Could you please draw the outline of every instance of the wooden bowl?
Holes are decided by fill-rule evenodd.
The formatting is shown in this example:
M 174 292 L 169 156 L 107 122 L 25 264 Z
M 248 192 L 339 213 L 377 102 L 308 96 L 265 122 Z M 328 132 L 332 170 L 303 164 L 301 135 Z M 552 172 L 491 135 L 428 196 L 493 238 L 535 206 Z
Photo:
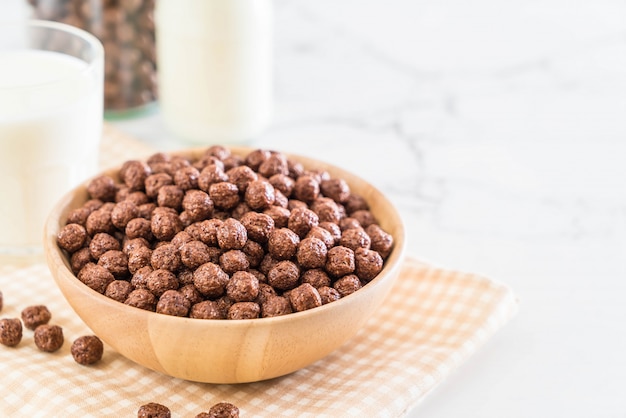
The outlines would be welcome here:
M 175 377 L 193 381 L 213 383 L 238 383 L 265 380 L 294 372 L 324 357 L 354 336 L 385 299 L 399 271 L 405 247 L 404 228 L 398 212 L 383 194 L 364 180 L 337 167 L 300 156 L 288 155 L 291 159 L 301 162 L 305 168 L 325 169 L 334 177 L 343 178 L 349 184 L 351 191 L 365 197 L 382 228 L 394 236 L 394 248 L 378 276 L 358 291 L 339 300 L 314 309 L 278 317 L 243 320 L 208 320 L 177 317 L 146 311 L 117 302 L 93 290 L 78 280 L 72 272 L 67 257 L 56 244 L 56 237 L 71 210 L 80 206 L 87 200 L 86 183 L 67 194 L 56 206 L 50 215 L 45 228 L 45 250 L 48 264 L 55 281 L 74 310 L 96 335 L 125 357 L 150 369 Z M 187 157 L 199 157 L 205 148 L 174 153 Z M 244 148 L 231 148 L 234 154 L 245 155 L 252 150 Z M 118 170 L 110 170 L 106 173 L 116 178 Z

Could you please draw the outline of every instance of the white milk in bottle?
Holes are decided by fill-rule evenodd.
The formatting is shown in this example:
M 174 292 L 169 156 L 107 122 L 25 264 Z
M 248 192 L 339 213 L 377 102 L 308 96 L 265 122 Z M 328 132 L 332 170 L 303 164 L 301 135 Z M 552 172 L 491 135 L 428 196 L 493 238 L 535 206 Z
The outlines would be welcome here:
M 98 147 L 102 125 L 102 87 L 97 78 L 98 74 L 88 71 L 88 64 L 80 59 L 56 52 L 30 49 L 10 51 L 0 51 L 0 250 L 41 247 L 44 221 L 58 199 L 71 188 L 93 174 L 97 166 Z
M 157 0 L 155 14 L 159 93 L 159 101 L 164 120 L 169 129 L 183 139 L 198 143 L 223 143 L 244 142 L 268 127 L 272 111 L 272 0 Z

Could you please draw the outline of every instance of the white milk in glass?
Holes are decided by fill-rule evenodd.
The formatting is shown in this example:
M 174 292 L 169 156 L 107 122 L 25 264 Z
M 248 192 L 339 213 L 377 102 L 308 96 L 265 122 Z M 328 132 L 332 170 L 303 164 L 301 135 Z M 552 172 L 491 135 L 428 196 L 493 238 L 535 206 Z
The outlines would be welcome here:
M 94 174 L 97 164 L 98 149 L 102 123 L 102 91 L 93 72 L 88 71 L 88 64 L 81 60 L 61 53 L 38 50 L 20 50 L 16 51 L 0 51 L 0 248 L 40 248 L 43 238 L 43 227 L 45 220 L 55 203 L 65 192 Z

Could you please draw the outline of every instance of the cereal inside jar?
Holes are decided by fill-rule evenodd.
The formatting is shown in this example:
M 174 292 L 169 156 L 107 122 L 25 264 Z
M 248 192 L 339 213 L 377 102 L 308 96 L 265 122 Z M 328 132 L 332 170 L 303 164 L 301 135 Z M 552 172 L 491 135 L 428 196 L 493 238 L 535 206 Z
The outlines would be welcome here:
M 102 42 L 105 52 L 105 72 L 104 97 L 105 117 L 110 118 L 129 116 L 149 110 L 157 97 L 155 32 L 153 13 L 155 0 L 98 0 L 92 1 L 70 0 L 28 0 L 33 8 L 33 17 L 37 19 L 57 21 L 83 29 L 93 34 Z

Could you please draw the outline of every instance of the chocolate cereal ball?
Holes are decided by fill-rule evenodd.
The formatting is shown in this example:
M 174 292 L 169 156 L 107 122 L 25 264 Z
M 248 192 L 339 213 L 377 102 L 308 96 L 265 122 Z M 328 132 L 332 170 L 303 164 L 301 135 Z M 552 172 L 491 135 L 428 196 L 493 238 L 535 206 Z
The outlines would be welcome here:
M 332 199 L 336 202 L 341 203 L 347 202 L 350 196 L 350 189 L 347 183 L 342 179 L 334 178 L 330 178 L 332 179 L 323 180 L 320 185 L 321 190 L 324 195 Z
M 290 214 L 290 210 L 286 208 L 277 206 L 272 206 L 264 211 L 263 213 L 269 216 L 273 219 L 275 228 L 284 228 L 288 226 L 288 222 Z
M 240 202 L 239 191 L 236 185 L 230 182 L 222 182 L 211 184 L 209 188 L 209 195 L 215 206 L 220 209 L 229 210 L 235 207 Z
M 217 234 L 217 230 L 221 225 L 223 221 L 219 219 L 210 219 L 201 222 L 197 222 L 190 225 L 185 229 L 193 238 L 202 242 L 209 246 L 218 246 Z
M 287 159 L 284 154 L 275 152 L 270 154 L 270 155 L 266 160 L 262 162 L 258 169 L 258 173 L 265 177 L 265 178 L 269 178 L 276 174 L 289 175 L 289 167 Z
M 71 255 L 70 262 L 71 268 L 74 274 L 78 274 L 79 271 L 88 263 L 92 262 L 94 260 L 91 256 L 90 251 L 88 247 L 85 247 L 75 252 Z
M 191 280 L 192 280 L 190 284 L 185 284 L 178 290 L 189 303 L 189 307 L 200 302 L 203 301 L 203 297 L 197 289 L 193 284 L 193 274 L 194 273 L 190 272 Z M 179 280 L 180 282 L 180 277 Z
M 320 189 L 318 181 L 312 176 L 308 175 L 303 175 L 298 178 L 293 189 L 293 194 L 296 199 L 303 201 L 307 203 L 311 203 L 318 198 L 320 193 Z
M 90 213 L 85 222 L 85 227 L 88 234 L 92 236 L 95 234 L 103 232 L 104 233 L 110 233 L 114 232 L 115 228 L 113 224 L 111 219 L 111 215 L 112 211 L 101 208 Z
M 118 279 L 127 277 L 129 273 L 128 264 L 128 258 L 122 251 L 118 250 L 109 250 L 100 256 L 97 264 L 107 269 L 114 277 Z
M 249 207 L 255 210 L 262 210 L 273 205 L 275 200 L 275 194 L 274 187 L 268 182 L 264 180 L 257 180 L 249 183 L 245 193 L 245 201 Z
M 239 418 L 239 409 L 234 405 L 230 403 L 226 402 L 220 402 L 220 403 L 213 405 L 210 409 L 208 414 L 208 418 Z
M 327 256 L 327 261 L 325 267 L 326 271 L 333 277 L 340 277 L 354 272 L 355 267 L 354 252 L 352 249 L 342 246 L 337 246 L 329 249 Z
M 295 181 L 290 177 L 286 175 L 282 174 L 275 174 L 269 178 L 270 184 L 277 190 L 281 192 L 284 196 L 289 197 L 291 194 L 295 185 Z
M 178 169 L 174 174 L 174 183 L 183 190 L 186 191 L 192 189 L 197 189 L 198 185 L 198 181 L 200 174 L 197 168 L 192 166 L 189 166 Z
M 156 269 L 147 276 L 147 289 L 151 291 L 156 297 L 160 297 L 165 291 L 170 290 L 175 290 L 179 287 L 179 283 L 176 275 L 169 270 L 161 269 Z
M 142 217 L 140 218 L 135 218 L 129 221 L 126 226 L 125 231 L 127 238 L 132 239 L 142 238 L 147 241 L 151 241 L 154 237 L 152 231 L 151 221 Z
M 114 237 L 106 233 L 97 233 L 91 240 L 89 244 L 89 248 L 91 257 L 97 260 L 106 252 L 112 250 L 120 250 L 121 248 L 120 242 Z
M 268 252 L 275 260 L 287 260 L 292 258 L 296 253 L 300 238 L 295 232 L 287 228 L 282 228 L 278 229 L 274 229 L 270 234 L 268 242 Z
M 151 261 L 151 265 L 155 270 L 160 269 L 168 270 L 172 272 L 177 272 L 182 266 L 181 255 L 176 246 L 170 243 L 165 243 L 152 251 Z
M 125 280 L 115 280 L 107 286 L 104 295 L 112 299 L 122 303 L 126 300 L 133 289 L 133 287 L 131 283 Z
M 367 227 L 366 230 L 371 239 L 371 243 L 370 248 L 375 251 L 379 253 L 383 259 L 386 259 L 389 255 L 393 246 L 393 237 L 388 233 L 383 230 L 380 226 L 376 224 L 372 224 Z
M 243 224 L 235 219 L 229 218 L 222 222 L 220 226 L 217 229 L 217 239 L 219 247 L 225 250 L 233 250 L 231 249 L 239 250 L 243 248 L 247 240 L 247 231 Z
M 327 247 L 324 242 L 316 238 L 305 238 L 299 243 L 297 251 L 297 260 L 301 267 L 307 269 L 314 269 L 324 267 L 326 263 L 327 253 Z
M 203 191 L 208 193 L 211 185 L 216 183 L 225 182 L 228 180 L 228 176 L 224 173 L 223 168 L 223 164 L 220 165 L 216 164 L 209 164 L 203 168 L 198 179 L 198 187 Z
M 336 223 L 340 221 L 341 217 L 341 213 L 338 205 L 332 199 L 324 197 L 320 197 L 314 201 L 311 205 L 311 209 L 317 214 L 320 222 L 329 222 Z
M 245 254 L 248 260 L 250 268 L 255 268 L 259 266 L 265 255 L 265 252 L 262 246 L 258 243 L 252 240 L 248 240 L 244 246 L 242 250 Z
M 43 305 L 33 305 L 35 306 L 30 306 L 22 310 L 21 315 L 22 321 L 24 326 L 29 329 L 32 330 L 36 329 L 39 325 L 47 324 L 51 318 L 51 314 L 47 307 Z
M 321 306 L 322 302 L 320 295 L 316 289 L 308 283 L 304 283 L 289 292 L 289 300 L 294 311 L 299 312 Z
M 190 303 L 183 294 L 175 290 L 166 290 L 161 296 L 156 306 L 156 312 L 167 315 L 184 317 L 188 315 L 190 307 Z
M 1 290 L 0 292 L 0 311 L 2 311 L 3 305 L 3 295 Z
M 131 160 L 124 163 L 120 171 L 120 178 L 129 189 L 134 191 L 144 190 L 145 181 L 152 171 L 147 163 L 135 160 Z
M 274 221 L 270 215 L 251 211 L 246 213 L 241 217 L 240 221 L 246 229 L 248 238 L 260 243 L 266 243 L 271 233 L 274 229 Z
M 350 248 L 354 251 L 360 248 L 369 249 L 371 244 L 371 240 L 363 228 L 351 228 L 343 231 L 340 239 L 339 244 L 340 245 Z
M 140 246 L 129 252 L 128 258 L 128 271 L 132 274 L 136 273 L 140 269 L 146 266 L 150 266 L 151 264 L 152 250 L 144 246 Z
M 226 287 L 226 293 L 229 298 L 235 302 L 249 302 L 253 301 L 257 298 L 259 291 L 259 280 L 253 275 L 244 271 L 236 271 L 231 277 Z
M 200 190 L 188 190 L 185 194 L 182 204 L 184 211 L 188 213 L 193 222 L 201 221 L 207 219 L 212 213 L 214 209 L 213 203 L 208 194 Z
M 87 263 L 80 271 L 77 276 L 79 280 L 92 289 L 104 295 L 107 286 L 114 280 L 114 276 L 105 268 L 93 263 Z
M 268 295 L 265 299 L 261 306 L 261 317 L 272 317 L 284 315 L 292 313 L 291 305 L 288 299 L 284 297 L 280 296 L 272 295 Z
M 230 182 L 236 185 L 240 193 L 245 193 L 247 189 L 249 184 L 257 180 L 259 176 L 249 167 L 244 165 L 242 166 L 238 166 L 231 169 L 226 172 Z
M 12 347 L 17 346 L 20 342 L 22 338 L 22 324 L 20 320 L 16 318 L 4 318 L 0 320 L 0 343 L 6 346 Z
M 245 157 L 244 162 L 248 166 L 253 170 L 258 171 L 259 166 L 271 155 L 270 151 L 261 149 L 257 149 L 252 151 Z
M 211 261 L 211 256 L 208 246 L 202 242 L 197 240 L 193 240 L 183 244 L 180 248 L 180 256 L 183 264 L 190 269 L 194 270 L 201 265 Z
M 143 267 L 136 271 L 133 275 L 130 281 L 134 289 L 147 289 L 147 279 L 149 274 L 154 270 L 150 265 Z
M 151 175 L 146 178 L 145 183 L 145 191 L 147 196 L 152 199 L 156 198 L 161 187 L 168 185 L 172 185 L 173 181 L 172 177 L 166 173 L 157 173 Z
M 193 274 L 193 282 L 200 293 L 209 298 L 216 298 L 223 295 L 229 279 L 229 276 L 223 271 L 219 265 L 212 263 L 206 263 L 196 269 Z
M 260 312 L 260 308 L 258 304 L 254 302 L 235 302 L 228 310 L 227 318 L 232 320 L 243 319 L 250 319 L 259 318 Z
M 152 292 L 147 289 L 141 288 L 132 291 L 124 302 L 127 305 L 146 310 L 151 311 L 155 311 L 156 303 L 156 297 Z
M 57 242 L 60 247 L 68 252 L 72 253 L 82 248 L 86 241 L 88 235 L 86 230 L 83 226 L 78 224 L 73 223 L 65 226 L 60 230 L 57 236 Z
M 226 319 L 227 314 L 227 310 L 224 310 L 222 306 L 219 302 L 215 301 L 208 300 L 197 303 L 192 306 L 189 314 L 190 318 L 203 319 Z
M 158 206 L 163 207 L 167 207 L 179 210 L 182 206 L 184 195 L 184 191 L 179 187 L 175 185 L 167 185 L 160 188 L 157 194 L 157 202 Z
M 63 330 L 60 326 L 45 324 L 37 327 L 34 332 L 34 340 L 35 344 L 41 351 L 50 352 L 54 352 L 61 348 L 64 342 Z
M 139 418 L 171 418 L 171 413 L 170 409 L 163 405 L 153 402 L 149 403 L 141 406 L 138 411 L 137 416 Z
M 156 208 L 153 212 L 151 220 L 151 230 L 155 238 L 156 238 L 162 241 L 170 241 L 178 232 L 182 231 L 183 227 L 181 220 L 175 211 L 167 211 L 166 208 Z
M 111 220 L 114 226 L 120 230 L 124 230 L 129 221 L 139 216 L 139 212 L 137 206 L 133 203 L 129 201 L 125 200 L 116 204 L 114 208 L 111 213 Z
M 314 269 L 306 270 L 302 275 L 301 279 L 302 283 L 309 283 L 314 287 L 319 289 L 319 288 L 331 285 L 331 280 L 327 273 L 323 269 Z
M 317 289 L 322 301 L 322 304 L 327 304 L 335 301 L 340 299 L 341 298 L 341 294 L 335 289 L 331 287 L 327 286 L 324 286 Z
M 296 264 L 290 261 L 280 261 L 270 269 L 267 275 L 268 283 L 276 289 L 283 290 L 291 289 L 297 286 L 300 278 L 300 269 Z
M 334 244 L 338 243 L 341 237 L 341 229 L 338 224 L 333 223 L 329 222 L 321 222 L 318 226 L 326 230 L 330 233 L 334 240 Z
M 306 208 L 300 207 L 292 210 L 289 219 L 288 223 L 288 227 L 297 234 L 300 238 L 304 238 L 312 228 L 319 225 L 319 218 L 317 214 L 311 210 Z
M 222 269 L 228 274 L 233 274 L 238 271 L 243 271 L 247 270 L 250 266 L 247 255 L 243 251 L 239 250 L 231 250 L 227 251 L 220 255 L 219 259 L 219 263 Z
M 368 249 L 360 248 L 355 251 L 355 273 L 363 282 L 368 282 L 377 276 L 383 268 L 383 260 L 379 253 Z
M 360 210 L 353 212 L 350 216 L 358 221 L 363 228 L 367 228 L 369 226 L 373 224 L 377 224 L 378 223 L 376 219 L 373 215 L 369 210 Z
M 103 355 L 103 351 L 104 349 L 102 341 L 95 335 L 89 335 L 87 336 L 81 336 L 74 341 L 71 346 L 71 353 L 73 358 L 78 364 L 85 365 L 90 365 L 100 361 Z
M 358 277 L 354 274 L 350 274 L 342 277 L 336 281 L 332 286 L 339 292 L 342 297 L 344 297 L 357 291 L 362 287 L 361 283 Z
M 369 206 L 363 197 L 359 195 L 351 194 L 347 200 L 344 204 L 345 208 L 347 214 L 350 215 L 355 212 L 361 210 L 368 210 Z
M 102 175 L 93 179 L 88 183 L 87 187 L 87 191 L 91 197 L 91 198 L 100 200 L 104 202 L 111 201 L 115 200 L 115 195 L 117 191 L 117 187 L 113 179 L 108 176 Z
M 315 238 L 320 240 L 326 245 L 327 249 L 332 248 L 335 244 L 335 240 L 333 236 L 329 231 L 325 229 L 320 226 L 312 227 L 306 237 L 307 238 Z

